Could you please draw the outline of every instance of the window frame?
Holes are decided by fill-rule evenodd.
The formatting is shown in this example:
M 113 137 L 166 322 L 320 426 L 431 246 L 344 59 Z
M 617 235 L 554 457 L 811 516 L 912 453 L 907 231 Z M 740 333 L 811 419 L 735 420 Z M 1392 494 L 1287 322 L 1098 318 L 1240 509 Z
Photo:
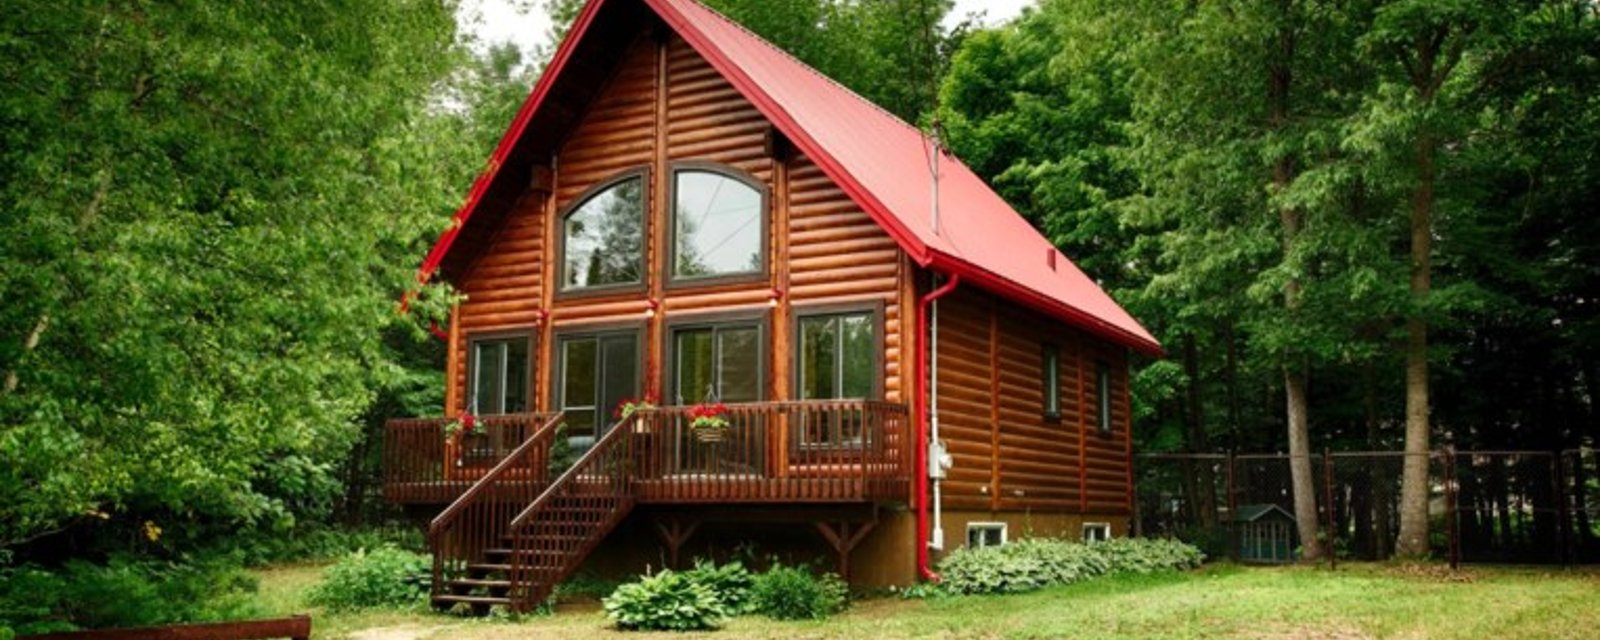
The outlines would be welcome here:
M 884 384 L 886 375 L 884 302 L 880 299 L 869 302 L 828 304 L 793 307 L 791 314 L 791 349 L 793 358 L 791 364 L 791 397 L 798 401 L 825 401 L 830 399 L 802 399 L 804 349 L 802 347 L 802 322 L 809 318 L 833 316 L 867 315 L 873 331 L 872 387 L 869 396 L 861 400 L 880 401 L 884 399 Z M 833 400 L 844 400 L 849 398 L 834 398 Z
M 1082 542 L 1089 544 L 1109 541 L 1113 539 L 1113 531 L 1110 522 L 1085 522 L 1081 524 Z M 1102 532 L 1103 537 L 1097 538 L 1091 537 L 1091 531 Z
M 704 160 L 682 160 L 669 163 L 663 203 L 666 227 L 664 252 L 666 261 L 663 276 L 665 289 L 673 290 L 769 281 L 771 269 L 771 234 L 772 206 L 771 191 L 765 183 L 752 174 L 730 165 Z M 678 176 L 684 172 L 700 172 L 716 174 L 743 184 L 756 191 L 759 196 L 758 222 L 759 226 L 760 267 L 751 271 L 701 276 L 680 276 L 676 274 L 678 246 L 677 227 L 678 219 L 676 203 Z
M 463 412 L 475 415 L 517 415 L 508 413 L 481 413 L 477 411 L 476 401 L 477 369 L 479 365 L 477 354 L 477 344 L 484 342 L 508 342 L 519 338 L 527 341 L 527 387 L 525 396 L 528 407 L 522 413 L 537 412 L 537 361 L 538 333 L 536 327 L 519 327 L 516 328 L 469 332 L 464 335 L 466 343 L 465 347 L 466 381 L 462 402 Z M 503 368 L 501 375 L 501 403 L 504 403 L 505 376 L 506 372 Z
M 554 328 L 550 339 L 552 380 L 549 389 L 548 406 L 557 411 L 565 411 L 564 402 L 566 386 L 565 373 L 567 364 L 563 347 L 567 341 L 578 339 L 601 339 L 608 336 L 633 335 L 635 342 L 634 354 L 635 368 L 633 384 L 635 389 L 643 389 L 646 374 L 645 363 L 647 325 L 643 322 L 596 324 Z M 596 441 L 602 435 L 601 430 L 611 425 L 611 407 L 596 406 L 592 409 L 596 412 Z M 597 367 L 596 394 L 604 394 L 602 389 L 604 373 Z M 602 354 L 597 341 L 597 358 L 604 358 Z
M 1114 426 L 1112 422 L 1113 398 L 1113 389 L 1114 383 L 1110 364 L 1103 360 L 1096 360 L 1096 432 L 1102 436 L 1111 436 L 1114 432 Z
M 571 200 L 556 216 L 553 232 L 555 247 L 555 284 L 553 291 L 555 300 L 623 294 L 641 293 L 647 291 L 651 277 L 648 256 L 653 231 L 651 171 L 649 165 L 642 165 L 617 172 L 593 184 Z M 640 279 L 636 282 L 584 286 L 568 288 L 565 284 L 567 274 L 567 219 L 596 197 L 621 183 L 633 179 L 639 179 L 642 187 L 640 238 L 641 251 L 638 260 Z
M 734 311 L 668 318 L 664 330 L 664 356 L 661 374 L 663 378 L 661 387 L 666 393 L 660 400 L 669 406 L 679 395 L 678 390 L 677 336 L 682 330 L 711 329 L 714 337 L 716 329 L 753 326 L 757 329 L 758 361 L 757 402 L 764 402 L 769 396 L 768 382 L 771 378 L 771 315 L 767 312 Z M 686 398 L 687 406 L 699 404 L 701 400 Z
M 1008 529 L 1008 523 L 995 521 L 967 522 L 965 546 L 970 549 L 983 548 L 994 546 L 1003 546 L 1009 542 Z M 992 545 L 986 542 L 979 545 L 973 546 L 973 534 L 978 531 L 999 531 L 999 542 Z
M 1058 345 L 1050 342 L 1042 342 L 1040 350 L 1040 376 L 1042 408 L 1040 413 L 1046 421 L 1059 422 L 1062 416 L 1061 349 Z

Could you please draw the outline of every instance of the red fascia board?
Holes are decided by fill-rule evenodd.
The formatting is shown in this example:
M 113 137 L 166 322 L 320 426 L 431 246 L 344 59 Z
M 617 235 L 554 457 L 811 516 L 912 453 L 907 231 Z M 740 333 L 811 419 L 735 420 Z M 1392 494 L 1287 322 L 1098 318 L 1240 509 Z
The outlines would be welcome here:
M 443 232 L 430 250 L 418 271 L 418 284 L 425 284 L 444 259 L 460 231 L 464 227 L 534 115 L 553 87 L 605 0 L 597 0 L 587 4 L 576 18 L 551 61 L 519 109 L 512 123 L 492 153 L 487 167 L 476 179 L 465 202 L 453 217 L 451 228 Z
M 775 100 L 737 65 L 686 17 L 668 3 L 657 0 L 645 0 L 662 18 L 764 115 L 854 201 L 859 205 L 921 266 L 927 266 L 931 258 L 931 250 L 895 217 L 880 200 L 848 171 Z
M 1128 347 L 1145 355 L 1158 358 L 1165 356 L 1165 351 L 1159 344 L 1132 334 L 1110 323 L 1030 289 L 964 260 L 935 250 L 931 252 L 931 259 L 927 267 L 953 274 L 960 274 L 962 278 L 1051 316 L 1065 319 L 1070 323 L 1090 333 Z

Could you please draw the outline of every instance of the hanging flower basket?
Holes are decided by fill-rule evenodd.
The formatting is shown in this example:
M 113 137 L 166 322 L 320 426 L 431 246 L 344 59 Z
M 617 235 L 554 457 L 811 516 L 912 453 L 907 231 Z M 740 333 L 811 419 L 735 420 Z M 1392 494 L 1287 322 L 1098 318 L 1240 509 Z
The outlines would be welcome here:
M 722 402 L 713 404 L 701 404 L 690 408 L 688 414 L 691 420 L 690 425 L 690 430 L 694 437 L 701 442 L 710 444 L 724 442 L 730 435 L 730 422 L 727 416 L 728 408 Z

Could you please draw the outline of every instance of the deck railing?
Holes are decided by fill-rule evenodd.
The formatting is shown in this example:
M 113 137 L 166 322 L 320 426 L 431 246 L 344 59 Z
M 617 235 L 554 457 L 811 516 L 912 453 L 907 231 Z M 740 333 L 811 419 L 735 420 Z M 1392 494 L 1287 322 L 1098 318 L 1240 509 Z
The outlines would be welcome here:
M 398 502 L 448 502 L 456 497 L 548 421 L 552 415 L 544 412 L 475 417 L 469 428 L 460 418 L 413 418 L 389 420 L 386 424 L 384 448 L 384 485 L 386 498 Z M 453 433 L 447 427 L 458 425 Z
M 639 454 L 636 493 L 641 501 L 660 502 L 794 501 L 817 502 L 905 499 L 912 463 L 908 412 L 904 405 L 873 401 L 804 401 L 727 404 L 728 428 L 711 438 L 692 427 L 689 407 L 667 407 L 641 411 L 635 435 L 649 442 L 637 447 Z
M 505 538 L 511 520 L 538 497 L 550 484 L 553 446 L 561 432 L 562 414 L 524 414 L 528 418 L 538 417 L 541 421 L 535 424 L 524 420 L 502 423 L 505 434 L 522 433 L 532 424 L 531 434 L 499 460 L 492 468 L 474 478 L 474 483 L 430 523 L 428 537 L 434 558 L 433 578 L 435 593 L 439 593 L 447 577 L 464 574 L 468 564 L 482 561 L 486 550 L 510 545 Z
M 510 594 L 513 610 L 524 611 L 547 597 L 556 584 L 572 573 L 586 556 L 627 513 L 634 503 L 630 484 L 636 470 L 636 446 L 641 443 L 635 432 L 640 416 L 636 413 L 614 425 L 589 449 L 511 521 L 509 527 L 510 549 L 508 554 Z

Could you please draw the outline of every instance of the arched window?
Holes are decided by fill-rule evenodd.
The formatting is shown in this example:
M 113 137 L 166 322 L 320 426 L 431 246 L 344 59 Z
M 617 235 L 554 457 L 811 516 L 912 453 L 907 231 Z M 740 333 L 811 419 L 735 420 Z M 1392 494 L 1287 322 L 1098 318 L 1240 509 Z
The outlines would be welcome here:
M 766 273 L 766 232 L 767 206 L 765 192 L 758 183 L 732 171 L 702 165 L 691 165 L 674 170 L 672 190 L 673 195 L 671 277 L 675 281 L 733 278 L 744 276 L 761 277 Z
M 643 173 L 634 173 L 601 185 L 584 198 L 563 217 L 561 291 L 597 288 L 609 288 L 643 283 L 644 265 L 643 226 L 645 203 L 645 181 Z

